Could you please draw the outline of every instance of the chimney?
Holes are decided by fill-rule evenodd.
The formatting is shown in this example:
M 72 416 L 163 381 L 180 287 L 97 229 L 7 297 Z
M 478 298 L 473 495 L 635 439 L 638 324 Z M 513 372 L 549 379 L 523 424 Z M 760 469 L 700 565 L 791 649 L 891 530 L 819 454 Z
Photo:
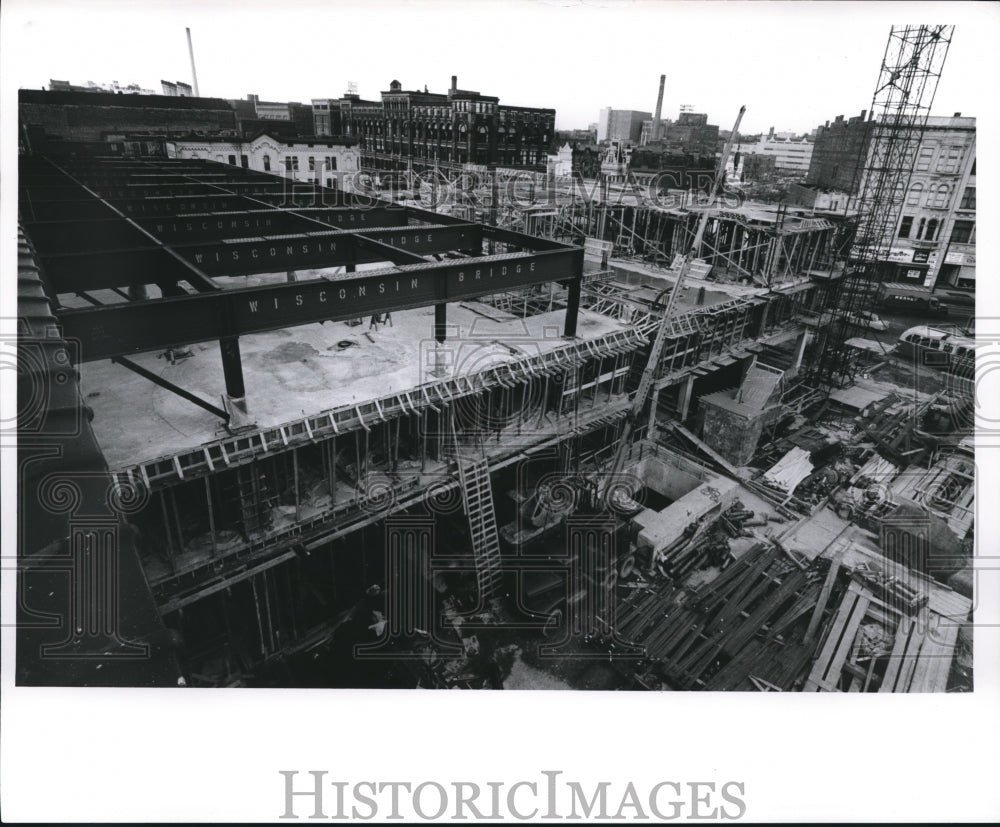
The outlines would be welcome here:
M 960 117 L 961 117 L 961 112 L 955 112 L 953 117 L 957 118 Z
M 665 82 L 665 75 L 661 74 L 660 79 L 658 97 L 652 126 L 652 130 L 651 140 L 655 142 L 660 139 L 662 105 Z
M 192 73 L 194 97 L 200 97 L 193 50 L 190 28 L 186 28 L 186 32 L 189 49 L 190 60 Z
M 457 90 L 457 76 L 453 75 L 451 78 L 451 92 L 454 94 Z

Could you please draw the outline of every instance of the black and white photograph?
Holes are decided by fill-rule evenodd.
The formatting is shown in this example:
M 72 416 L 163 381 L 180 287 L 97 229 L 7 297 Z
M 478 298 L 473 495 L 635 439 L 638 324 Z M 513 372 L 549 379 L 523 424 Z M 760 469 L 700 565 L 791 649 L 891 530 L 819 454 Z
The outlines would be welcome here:
M 135 820 L 992 820 L 1000 817 L 996 779 L 1000 658 L 995 491 L 1000 327 L 995 239 L 1000 3 L 765 2 L 155 2 L 12 0 L 3 8 L 2 360 L 4 797 L 14 821 Z M 51 752 L 64 797 L 45 799 Z M 977 209 L 977 148 L 987 185 Z M 86 790 L 115 780 L 103 804 Z

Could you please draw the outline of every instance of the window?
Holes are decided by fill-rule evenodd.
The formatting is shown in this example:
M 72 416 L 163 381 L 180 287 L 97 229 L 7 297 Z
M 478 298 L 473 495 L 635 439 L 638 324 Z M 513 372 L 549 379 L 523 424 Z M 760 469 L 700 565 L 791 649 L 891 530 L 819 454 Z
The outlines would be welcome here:
M 950 196 L 950 187 L 946 184 L 940 184 L 936 190 L 931 190 L 928 194 L 925 206 L 939 209 L 947 207 Z
M 966 210 L 976 210 L 976 187 L 967 187 L 964 191 L 960 204 L 959 209 Z
M 228 157 L 228 161 L 230 165 L 236 165 L 236 156 L 231 154 Z
M 298 163 L 298 156 L 287 156 L 284 160 L 285 166 L 286 171 L 298 171 L 299 168 Z
M 936 169 L 937 172 L 946 173 L 956 173 L 960 170 L 962 161 L 964 160 L 965 149 L 961 146 L 951 146 L 940 156 Z
M 934 153 L 934 147 L 922 147 L 919 152 L 916 164 L 916 169 L 919 171 L 925 171 L 929 170 Z
M 924 240 L 928 241 L 932 241 L 936 240 L 939 223 L 937 219 L 931 219 L 928 223 L 925 235 Z
M 327 156 L 327 168 L 330 170 L 337 170 L 337 158 L 334 156 Z
M 912 184 L 906 202 L 907 206 L 917 206 L 924 189 L 923 184 L 919 182 Z
M 270 171 L 271 167 L 270 156 L 265 154 L 263 157 L 263 163 L 264 171 Z
M 909 238 L 913 222 L 913 216 L 904 216 L 901 221 L 898 234 L 898 238 Z
M 308 167 L 309 171 L 315 171 L 315 156 L 308 156 Z
M 970 243 L 971 241 L 975 224 L 971 221 L 957 221 L 954 223 L 950 239 L 951 243 Z
M 916 240 L 922 239 L 926 221 L 926 219 L 922 218 L 920 220 L 915 238 Z
M 241 164 L 242 168 L 248 168 L 249 166 L 248 156 L 244 154 L 241 157 Z

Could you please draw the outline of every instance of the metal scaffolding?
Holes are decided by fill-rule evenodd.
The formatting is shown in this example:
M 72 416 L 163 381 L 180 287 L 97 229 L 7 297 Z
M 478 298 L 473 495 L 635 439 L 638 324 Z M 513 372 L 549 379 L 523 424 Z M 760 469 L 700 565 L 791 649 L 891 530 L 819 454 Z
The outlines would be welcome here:
M 870 109 L 871 136 L 863 151 L 868 155 L 858 164 L 860 179 L 857 183 L 859 220 L 837 304 L 814 367 L 815 380 L 826 386 L 838 385 L 853 378 L 856 368 L 847 339 L 856 335 L 860 311 L 866 309 L 879 288 L 883 276 L 879 262 L 884 260 L 894 235 L 924 130 L 954 30 L 953 26 L 940 25 L 892 26 Z

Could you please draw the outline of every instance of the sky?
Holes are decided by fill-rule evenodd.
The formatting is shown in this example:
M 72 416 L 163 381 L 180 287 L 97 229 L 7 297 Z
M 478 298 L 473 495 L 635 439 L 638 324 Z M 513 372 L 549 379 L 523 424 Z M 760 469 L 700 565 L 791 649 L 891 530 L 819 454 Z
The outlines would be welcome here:
M 711 2 L 556 0 L 481 3 L 376 1 L 196 2 L 6 0 L 1 11 L 7 46 L 17 51 L 9 66 L 16 87 L 43 88 L 51 80 L 135 83 L 159 92 L 161 79 L 191 81 L 185 27 L 191 27 L 201 95 L 234 98 L 256 92 L 262 99 L 308 101 L 312 98 L 340 96 L 354 80 L 362 96 L 375 99 L 396 78 L 406 87 L 445 92 L 454 73 L 461 87 L 497 96 L 507 104 L 556 108 L 558 129 L 582 128 L 597 120 L 600 108 L 654 110 L 660 73 L 667 76 L 663 113 L 672 119 L 686 103 L 725 129 L 733 124 L 740 105 L 748 106 L 740 131 L 747 135 L 768 130 L 806 132 L 840 114 L 852 116 L 869 107 L 891 24 L 923 21 L 956 23 L 955 33 L 932 113 L 976 115 L 985 100 L 995 99 L 1000 60 L 996 47 L 1000 4 L 931 3 Z

